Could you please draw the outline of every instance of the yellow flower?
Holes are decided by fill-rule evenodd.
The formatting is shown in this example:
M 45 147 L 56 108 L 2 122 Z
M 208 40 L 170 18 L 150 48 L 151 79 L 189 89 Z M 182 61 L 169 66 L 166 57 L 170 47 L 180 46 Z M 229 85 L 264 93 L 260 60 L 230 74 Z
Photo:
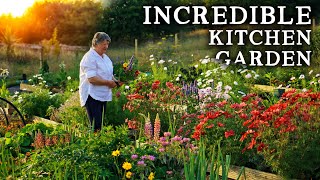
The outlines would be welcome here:
M 122 167 L 124 168 L 122 169 L 129 170 L 133 167 L 132 166 L 130 163 L 126 162 L 124 162 Z
M 116 150 L 112 152 L 112 156 L 119 156 L 120 155 L 120 151 L 118 150 Z
M 154 175 L 155 175 L 152 171 L 148 177 L 148 180 L 153 180 L 154 179 Z
M 127 68 L 128 67 L 128 63 L 123 63 L 123 68 Z
M 128 171 L 126 174 L 126 178 L 130 179 L 132 175 L 132 172 Z

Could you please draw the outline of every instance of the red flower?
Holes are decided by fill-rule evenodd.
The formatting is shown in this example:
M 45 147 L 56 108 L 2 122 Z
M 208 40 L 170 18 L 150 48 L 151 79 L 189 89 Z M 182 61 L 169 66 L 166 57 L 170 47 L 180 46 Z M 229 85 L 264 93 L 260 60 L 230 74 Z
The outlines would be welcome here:
M 220 122 L 219 122 L 216 124 L 220 127 L 224 127 L 224 124 Z
M 225 132 L 225 137 L 227 138 L 231 136 L 234 136 L 235 134 L 233 130 L 230 130 Z
M 175 89 L 173 83 L 169 82 L 166 82 L 166 86 L 172 91 L 176 90 Z
M 135 76 L 137 77 L 140 73 L 140 71 L 138 70 L 135 71 Z
M 155 80 L 153 84 L 152 85 L 152 89 L 155 90 L 159 88 L 160 82 L 159 80 Z
M 205 128 L 209 129 L 215 126 L 213 125 L 215 124 L 212 124 L 208 126 Z
M 261 152 L 259 151 L 261 151 L 266 147 L 264 143 L 260 143 L 257 148 L 257 151 Z

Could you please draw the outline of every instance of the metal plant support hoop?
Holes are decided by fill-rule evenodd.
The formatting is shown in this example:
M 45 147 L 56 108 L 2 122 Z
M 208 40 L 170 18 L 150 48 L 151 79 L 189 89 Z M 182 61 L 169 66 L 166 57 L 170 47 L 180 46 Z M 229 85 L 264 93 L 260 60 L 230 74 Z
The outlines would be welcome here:
M 21 113 L 17 108 L 17 107 L 12 104 L 11 102 L 4 98 L 0 97 L 0 100 L 4 101 L 10 105 L 10 106 L 14 108 L 14 109 L 18 114 L 19 115 L 22 122 L 25 127 L 26 124 L 24 118 Z M 0 108 L 5 117 L 7 124 L 8 126 L 9 124 L 9 120 L 7 115 L 4 109 L 4 107 L 0 106 Z

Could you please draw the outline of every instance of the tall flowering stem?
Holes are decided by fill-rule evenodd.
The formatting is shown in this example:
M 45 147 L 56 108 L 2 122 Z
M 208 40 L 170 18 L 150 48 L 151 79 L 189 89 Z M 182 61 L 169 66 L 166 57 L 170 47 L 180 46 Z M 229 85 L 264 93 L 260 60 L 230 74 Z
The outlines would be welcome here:
M 157 112 L 156 118 L 154 124 L 154 140 L 156 140 L 156 142 L 159 138 L 160 132 L 161 124 L 159 116 L 159 115 Z

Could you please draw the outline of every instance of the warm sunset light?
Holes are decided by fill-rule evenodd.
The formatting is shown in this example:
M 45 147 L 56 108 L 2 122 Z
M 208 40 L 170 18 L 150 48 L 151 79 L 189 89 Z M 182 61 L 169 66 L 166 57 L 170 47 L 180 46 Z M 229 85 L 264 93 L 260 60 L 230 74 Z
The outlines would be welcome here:
M 23 14 L 28 7 L 32 6 L 35 0 L 0 0 L 0 15 L 5 14 L 10 14 L 15 17 L 23 15 Z

